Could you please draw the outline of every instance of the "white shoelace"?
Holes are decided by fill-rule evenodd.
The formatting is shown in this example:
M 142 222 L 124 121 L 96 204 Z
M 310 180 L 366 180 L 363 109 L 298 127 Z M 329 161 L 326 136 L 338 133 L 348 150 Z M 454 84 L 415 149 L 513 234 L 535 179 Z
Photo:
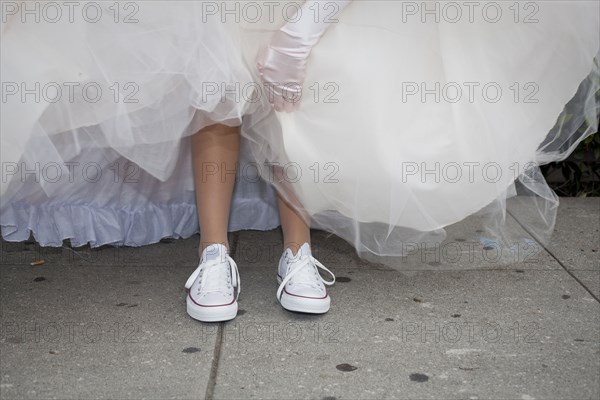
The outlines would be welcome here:
M 314 285 L 315 281 L 318 280 L 329 286 L 335 284 L 335 275 L 322 264 L 312 256 L 304 255 L 299 258 L 299 260 L 293 262 L 294 267 L 287 274 L 282 281 L 277 291 L 277 299 L 280 300 L 283 291 L 287 283 L 294 277 L 299 278 L 296 283 L 305 283 L 310 285 Z M 317 267 L 324 270 L 330 274 L 334 278 L 330 281 L 324 280 L 319 273 Z
M 231 287 L 237 288 L 236 301 L 241 291 L 241 285 L 239 277 L 239 273 L 237 265 L 231 257 L 227 256 L 226 261 L 216 260 L 201 263 L 188 279 L 185 285 L 185 289 L 190 289 L 201 273 L 203 274 L 199 288 L 199 293 L 203 291 L 207 293 L 210 292 L 218 292 L 227 293 Z M 229 265 L 229 269 L 223 267 L 224 262 Z

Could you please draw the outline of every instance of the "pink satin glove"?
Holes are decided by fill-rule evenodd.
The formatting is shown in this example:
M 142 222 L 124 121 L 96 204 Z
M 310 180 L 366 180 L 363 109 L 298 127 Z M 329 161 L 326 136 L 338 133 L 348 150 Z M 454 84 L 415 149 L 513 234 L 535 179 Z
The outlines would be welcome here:
M 338 21 L 335 17 L 353 0 L 307 0 L 298 11 L 280 30 L 275 33 L 268 46 L 260 52 L 257 61 L 257 66 L 270 104 L 278 111 L 290 112 L 298 108 L 301 100 L 307 62 L 312 49 L 318 42 L 327 29 Z

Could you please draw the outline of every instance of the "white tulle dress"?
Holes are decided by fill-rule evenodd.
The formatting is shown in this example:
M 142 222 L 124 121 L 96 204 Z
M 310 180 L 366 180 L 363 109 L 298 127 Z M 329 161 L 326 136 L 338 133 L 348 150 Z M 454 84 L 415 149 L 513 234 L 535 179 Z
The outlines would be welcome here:
M 354 1 L 339 15 L 310 55 L 300 108 L 292 113 L 273 112 L 261 87 L 255 64 L 256 54 L 283 23 L 295 3 L 225 2 L 141 2 L 131 9 L 100 3 L 105 17 L 97 22 L 24 23 L 13 16 L 3 25 L 2 46 L 3 111 L 2 116 L 2 200 L 0 214 L 4 240 L 25 241 L 31 232 L 42 245 L 60 246 L 65 238 L 74 244 L 143 246 L 166 237 L 187 237 L 198 231 L 189 145 L 190 135 L 211 123 L 242 124 L 243 147 L 229 230 L 270 229 L 279 225 L 274 194 L 276 189 L 311 218 L 313 226 L 339 234 L 361 252 L 399 256 L 407 244 L 443 240 L 446 227 L 476 213 L 484 214 L 485 236 L 509 246 L 515 239 L 505 227 L 507 199 L 517 194 L 530 217 L 528 229 L 542 242 L 551 234 L 558 200 L 541 175 L 537 166 L 567 157 L 581 140 L 597 131 L 599 102 L 599 1 L 484 2 L 469 6 L 454 2 Z M 274 177 L 272 166 L 283 167 L 284 179 Z M 138 22 L 123 22 L 130 15 Z

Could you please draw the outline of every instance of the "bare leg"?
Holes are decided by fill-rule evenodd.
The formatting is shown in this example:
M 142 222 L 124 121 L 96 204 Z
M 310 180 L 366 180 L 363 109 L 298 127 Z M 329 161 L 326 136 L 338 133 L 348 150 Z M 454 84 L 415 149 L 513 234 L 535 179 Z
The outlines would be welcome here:
M 235 172 L 239 156 L 240 136 L 239 127 L 232 127 L 218 124 L 206 127 L 192 136 L 192 156 L 196 194 L 196 200 L 199 222 L 201 229 L 201 239 L 199 249 L 199 255 L 209 245 L 215 243 L 223 244 L 229 249 L 227 234 L 232 195 L 235 182 Z
M 284 249 L 290 248 L 293 254 L 295 255 L 303 243 L 310 243 L 310 228 L 291 206 L 290 207 L 278 194 L 278 202 L 279 212 L 283 234 L 284 242 Z
M 283 244 L 284 250 L 290 248 L 294 256 L 304 243 L 308 243 L 310 246 L 310 227 L 296 210 L 278 194 L 277 197 L 279 212 L 283 234 Z M 275 167 L 275 178 L 279 180 L 283 179 L 283 172 L 279 169 Z M 291 201 L 298 201 L 292 196 Z

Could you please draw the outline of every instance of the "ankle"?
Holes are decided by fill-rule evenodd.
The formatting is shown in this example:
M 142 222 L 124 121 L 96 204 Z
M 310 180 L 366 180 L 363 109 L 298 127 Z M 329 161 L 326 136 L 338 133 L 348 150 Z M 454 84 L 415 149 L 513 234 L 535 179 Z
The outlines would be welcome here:
M 225 247 L 226 253 L 229 254 L 229 244 L 226 242 L 201 242 L 198 248 L 198 251 L 199 257 L 202 257 L 202 254 L 206 251 L 204 250 L 209 249 L 210 252 L 211 250 L 211 246 L 221 245 Z
M 293 256 L 296 256 L 301 247 L 305 244 L 309 244 L 308 245 L 310 248 L 311 244 L 309 240 L 305 241 L 291 242 L 288 242 L 284 243 L 283 249 L 284 253 L 288 248 L 290 250 Z

